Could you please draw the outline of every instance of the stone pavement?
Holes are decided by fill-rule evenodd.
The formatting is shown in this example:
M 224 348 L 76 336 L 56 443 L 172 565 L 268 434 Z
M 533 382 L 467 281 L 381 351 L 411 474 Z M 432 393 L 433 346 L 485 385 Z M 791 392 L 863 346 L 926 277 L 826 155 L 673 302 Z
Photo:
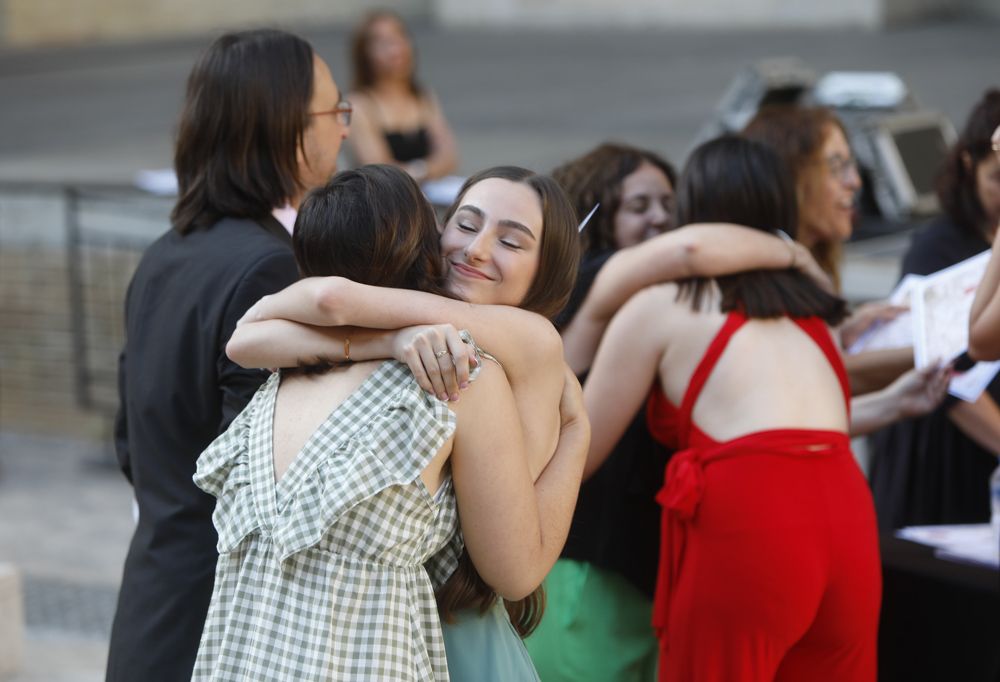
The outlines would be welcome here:
M 96 682 L 103 679 L 107 643 L 123 561 L 132 530 L 131 488 L 112 463 L 110 452 L 84 442 L 0 433 L 0 561 L 11 562 L 20 570 L 23 588 L 26 637 L 22 671 L 9 682 Z

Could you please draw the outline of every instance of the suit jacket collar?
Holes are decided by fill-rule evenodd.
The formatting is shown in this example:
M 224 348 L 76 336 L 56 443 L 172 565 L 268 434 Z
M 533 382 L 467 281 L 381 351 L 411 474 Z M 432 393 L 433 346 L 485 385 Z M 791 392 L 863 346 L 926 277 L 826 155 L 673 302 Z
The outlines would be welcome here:
M 254 220 L 261 228 L 277 237 L 290 247 L 292 246 L 292 238 L 288 231 L 274 216 L 269 213 Z

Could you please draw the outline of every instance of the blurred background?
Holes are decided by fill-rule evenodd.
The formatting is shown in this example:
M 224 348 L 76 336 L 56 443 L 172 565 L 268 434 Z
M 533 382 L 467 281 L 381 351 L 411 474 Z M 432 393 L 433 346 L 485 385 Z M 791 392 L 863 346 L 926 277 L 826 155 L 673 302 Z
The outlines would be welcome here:
M 161 186 L 172 163 L 172 140 L 186 76 L 199 52 L 222 30 L 262 25 L 279 26 L 303 34 L 329 64 L 342 91 L 348 89 L 347 43 L 352 25 L 371 5 L 360 0 L 284 0 L 0 0 L 0 519 L 0 680 L 102 680 L 106 644 L 122 562 L 131 532 L 130 489 L 113 464 L 109 435 L 116 405 L 115 372 L 125 288 L 144 246 L 167 228 L 172 199 Z M 846 123 L 865 178 L 858 229 L 846 252 L 845 294 L 854 301 L 883 297 L 893 287 L 909 231 L 935 209 L 919 202 L 927 169 L 984 89 L 1000 82 L 1000 2 L 996 0 L 669 0 L 402 0 L 379 4 L 399 11 L 412 27 L 421 79 L 436 93 L 458 140 L 461 174 L 506 162 L 545 171 L 607 139 L 657 150 L 679 167 L 696 140 L 741 124 L 764 102 L 802 99 L 833 104 Z M 854 78 L 831 84 L 831 72 L 878 72 L 875 81 Z

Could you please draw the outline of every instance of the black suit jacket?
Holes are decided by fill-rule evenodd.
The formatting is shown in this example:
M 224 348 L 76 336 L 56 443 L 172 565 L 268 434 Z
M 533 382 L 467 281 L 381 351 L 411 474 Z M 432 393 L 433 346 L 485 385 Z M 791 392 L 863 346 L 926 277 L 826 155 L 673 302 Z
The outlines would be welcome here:
M 246 405 L 266 376 L 266 372 L 241 369 L 225 356 L 225 346 L 239 318 L 262 296 L 278 291 L 298 279 L 288 232 L 270 216 L 259 221 L 226 218 L 209 228 L 182 235 L 172 229 L 153 243 L 144 255 L 130 284 L 125 305 L 126 340 L 119 367 L 120 408 L 115 429 L 116 451 L 124 473 L 133 484 L 140 518 L 127 555 L 111 639 L 106 679 L 126 682 L 189 680 L 213 587 L 217 538 L 211 519 L 215 499 L 199 490 L 192 481 L 198 456 Z

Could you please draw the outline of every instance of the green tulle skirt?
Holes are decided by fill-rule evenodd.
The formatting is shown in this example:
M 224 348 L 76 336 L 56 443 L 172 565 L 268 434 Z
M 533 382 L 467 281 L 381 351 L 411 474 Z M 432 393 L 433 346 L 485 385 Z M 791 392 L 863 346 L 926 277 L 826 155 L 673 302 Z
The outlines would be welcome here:
M 544 616 L 538 628 L 525 642 L 542 682 L 652 682 L 656 680 L 658 651 L 658 644 L 651 626 L 652 604 L 645 596 L 618 574 L 597 568 L 588 563 L 564 559 L 558 561 L 545 581 L 547 604 Z

